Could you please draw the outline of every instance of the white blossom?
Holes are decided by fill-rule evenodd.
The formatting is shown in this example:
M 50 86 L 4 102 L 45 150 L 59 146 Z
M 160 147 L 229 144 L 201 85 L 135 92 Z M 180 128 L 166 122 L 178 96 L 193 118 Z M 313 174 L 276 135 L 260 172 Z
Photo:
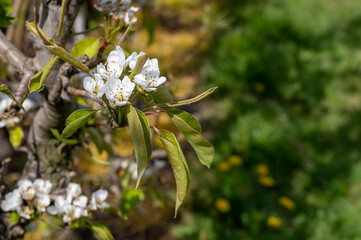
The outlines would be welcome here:
M 63 196 L 56 196 L 55 200 L 54 205 L 48 207 L 47 210 L 51 215 L 55 215 L 58 214 L 63 213 L 64 210 L 69 203 L 67 202 Z
M 88 216 L 87 204 L 88 202 L 88 197 L 84 195 L 83 195 L 79 197 L 79 199 L 73 201 L 73 205 L 77 207 L 80 207 L 82 211 L 81 210 L 81 215 L 84 216 Z
M 103 209 L 107 207 L 108 205 L 105 201 L 108 196 L 108 191 L 106 190 L 100 189 L 93 193 L 92 196 L 89 206 L 90 209 L 95 210 L 98 208 Z
M 69 183 L 69 184 L 66 191 L 67 191 L 67 195 L 66 199 L 68 203 L 71 203 L 74 198 L 77 199 L 80 195 L 82 192 L 81 186 L 78 184 L 73 183 Z
M 20 193 L 23 199 L 26 200 L 30 200 L 30 201 L 34 199 L 36 192 L 36 191 L 35 187 L 34 187 L 32 182 L 28 180 L 22 180 L 18 182 L 19 188 Z
M 35 186 L 36 191 L 36 195 L 39 196 L 46 195 L 50 193 L 52 188 L 52 185 L 50 181 L 49 180 L 45 180 L 37 178 L 33 183 L 34 188 Z
M 123 50 L 120 46 L 117 46 L 115 50 L 111 51 L 107 59 L 107 75 L 109 76 L 113 76 L 119 78 L 121 75 L 123 71 L 124 67 L 126 67 L 126 59 L 125 54 Z
M 13 190 L 15 191 L 10 192 L 5 195 L 5 199 L 1 202 L 1 209 L 6 212 L 9 211 L 14 211 L 18 208 L 20 207 L 23 202 L 20 192 L 18 189 Z
M 63 222 L 66 223 L 81 217 L 82 213 L 82 209 L 79 207 L 78 207 L 71 205 L 65 205 L 63 213 L 64 213 L 63 218 Z
M 35 201 L 35 205 L 38 210 L 42 212 L 45 212 L 46 211 L 46 207 L 50 205 L 50 199 L 49 195 L 40 195 L 42 196 L 37 196 L 36 200 Z
M 152 59 L 148 59 L 144 65 L 140 73 L 135 76 L 134 78 L 134 82 L 136 82 L 140 87 L 146 91 L 153 91 L 157 89 L 155 88 L 162 84 L 166 81 L 166 77 L 158 77 L 160 76 L 160 72 L 158 64 L 158 60 L 156 58 Z M 144 52 L 140 52 L 139 54 L 135 53 L 133 53 L 129 56 L 127 60 L 129 62 L 129 66 L 133 71 L 134 69 L 137 61 L 139 57 L 145 54 Z
M 134 89 L 135 85 L 135 84 L 131 82 L 128 76 L 125 76 L 122 81 L 119 79 L 114 77 L 110 77 L 106 86 L 105 87 L 105 92 L 106 96 L 110 101 L 114 101 L 117 106 L 122 106 L 128 104 L 129 99 Z
M 31 214 L 34 213 L 34 209 L 33 211 L 29 206 L 22 206 L 20 207 L 19 207 L 16 209 L 18 214 L 22 217 L 29 220 L 30 218 L 31 220 Z
M 101 98 L 104 93 L 102 90 L 103 87 L 105 83 L 103 79 L 100 74 L 94 74 L 94 77 L 85 77 L 83 83 L 84 89 L 88 91 L 92 97 L 97 97 Z
M 126 25 L 132 25 L 136 23 L 137 22 L 137 18 L 134 14 L 134 12 L 136 12 L 140 9 L 137 7 L 130 7 L 130 8 L 123 12 L 119 14 L 119 17 L 124 19 L 125 26 Z

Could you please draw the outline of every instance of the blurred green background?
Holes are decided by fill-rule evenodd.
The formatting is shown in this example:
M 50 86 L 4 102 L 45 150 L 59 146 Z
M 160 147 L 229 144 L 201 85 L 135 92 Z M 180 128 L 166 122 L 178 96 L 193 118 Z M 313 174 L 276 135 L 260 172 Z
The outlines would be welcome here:
M 204 135 L 214 144 L 217 156 L 209 171 L 199 164 L 191 147 L 183 142 L 183 146 L 190 166 L 192 180 L 191 189 L 177 218 L 173 220 L 174 194 L 175 187 L 170 166 L 143 185 L 145 197 L 126 221 L 117 222 L 112 215 L 105 216 L 104 220 L 119 239 L 258 239 L 307 239 L 318 240 L 361 239 L 361 158 L 360 154 L 361 138 L 361 2 L 356 0 L 153 0 L 145 4 L 135 28 L 136 32 L 124 45 L 128 51 L 146 51 L 151 58 L 157 57 L 163 74 L 167 77 L 169 86 L 178 100 L 194 96 L 210 87 L 220 86 L 208 99 L 183 109 L 192 113 L 201 121 Z M 108 170 L 84 159 L 75 161 L 78 177 L 101 183 Z M 162 128 L 175 128 L 165 116 L 158 121 Z M 131 151 L 131 146 L 124 139 L 118 144 L 121 151 Z M 99 23 L 100 16 L 87 19 L 89 28 Z M 88 2 L 87 12 L 96 16 Z M 18 43 L 19 49 L 27 47 Z

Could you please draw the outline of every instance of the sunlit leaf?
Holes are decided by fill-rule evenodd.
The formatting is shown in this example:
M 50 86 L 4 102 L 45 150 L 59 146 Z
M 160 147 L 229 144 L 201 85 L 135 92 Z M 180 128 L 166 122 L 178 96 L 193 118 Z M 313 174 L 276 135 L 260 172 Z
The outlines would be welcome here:
M 44 84 L 51 72 L 58 62 L 59 61 L 59 57 L 56 56 L 52 56 L 45 66 L 36 74 L 32 77 L 29 84 L 29 88 L 30 92 L 38 91 L 42 91 L 44 87 Z
M 193 147 L 201 163 L 209 168 L 214 158 L 214 149 L 213 145 L 201 136 L 201 128 L 198 122 L 193 116 L 186 112 L 178 110 L 169 110 L 168 113 L 176 127 L 180 130 L 187 140 Z
M 10 223 L 14 223 L 18 221 L 20 219 L 20 215 L 16 212 L 11 212 L 10 216 L 9 216 L 8 220 Z
M 72 55 L 75 57 L 81 56 L 81 55 L 85 54 L 90 58 L 92 58 L 96 53 L 98 49 L 99 41 L 97 38 L 92 37 L 88 37 L 81 40 L 75 44 L 72 51 Z
M 85 109 L 81 109 L 74 112 L 66 119 L 66 123 L 65 124 L 66 126 L 62 133 L 61 137 L 63 138 L 67 138 L 74 134 L 76 131 L 84 125 L 86 124 L 86 122 L 99 110 Z
M 161 141 L 168 155 L 174 174 L 177 187 L 176 205 L 175 210 L 175 218 L 179 208 L 183 201 L 189 189 L 190 181 L 190 173 L 189 168 L 181 148 L 180 147 L 178 142 L 173 133 L 165 130 L 159 130 L 159 136 Z
M 136 156 L 137 164 L 137 179 L 136 188 L 138 187 L 142 176 L 145 170 L 150 157 L 152 151 L 150 139 L 150 130 L 148 121 L 144 114 L 139 110 L 131 106 L 130 105 L 128 109 L 127 116 L 131 137 L 134 147 Z
M 14 147 L 19 147 L 24 136 L 24 134 L 21 127 L 15 127 L 17 128 L 10 129 L 9 134 L 9 139 L 11 143 Z
M 93 222 L 89 222 L 90 226 L 90 229 L 94 235 L 96 239 L 101 240 L 114 240 L 113 236 L 112 235 L 107 226 L 103 223 L 99 221 L 95 221 Z

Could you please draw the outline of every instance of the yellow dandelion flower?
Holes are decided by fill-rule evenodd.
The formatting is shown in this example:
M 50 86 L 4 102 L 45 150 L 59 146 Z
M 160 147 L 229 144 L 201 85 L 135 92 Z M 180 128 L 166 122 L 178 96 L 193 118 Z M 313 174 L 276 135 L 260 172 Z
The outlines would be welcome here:
M 268 175 L 269 173 L 269 167 L 268 169 L 267 165 L 263 164 L 259 164 L 258 163 L 257 168 L 256 170 L 258 175 Z
M 286 197 L 280 197 L 279 200 L 279 204 L 289 210 L 293 210 L 295 207 L 295 203 L 290 199 Z
M 281 219 L 277 217 L 273 216 L 269 216 L 271 217 L 268 217 L 267 221 L 267 225 L 274 228 L 280 228 L 282 225 L 283 224 Z
M 237 155 L 233 155 L 229 157 L 228 160 L 229 163 L 234 166 L 239 166 L 243 163 L 243 159 L 239 156 Z
M 223 161 L 223 162 L 218 163 L 217 168 L 218 170 L 222 172 L 226 172 L 230 170 L 231 166 L 228 162 Z
M 223 198 L 219 198 L 221 199 L 217 199 L 215 203 L 215 208 L 216 206 L 217 210 L 223 213 L 225 213 L 229 212 L 229 211 L 231 207 L 229 201 Z
M 262 185 L 267 187 L 271 187 L 275 185 L 275 181 L 272 177 L 268 176 L 260 176 L 258 179 L 258 180 Z

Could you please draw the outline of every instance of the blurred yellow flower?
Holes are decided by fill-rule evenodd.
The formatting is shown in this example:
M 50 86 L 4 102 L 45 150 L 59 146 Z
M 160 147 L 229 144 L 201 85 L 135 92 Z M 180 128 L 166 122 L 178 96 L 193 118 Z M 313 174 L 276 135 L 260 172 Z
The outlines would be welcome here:
M 268 175 L 269 173 L 269 167 L 268 169 L 267 165 L 263 164 L 259 164 L 258 163 L 257 168 L 256 170 L 258 175 Z
M 218 211 L 222 212 L 223 213 L 229 212 L 229 211 L 231 207 L 229 202 L 227 202 L 229 201 L 223 198 L 221 198 L 216 200 L 215 205 Z
M 282 220 L 280 218 L 273 216 L 269 216 L 271 217 L 268 217 L 267 221 L 267 225 L 274 228 L 278 228 L 282 226 Z
M 230 170 L 231 166 L 228 162 L 223 161 L 219 163 L 218 162 L 217 169 L 220 171 L 225 172 Z
M 229 163 L 234 166 L 239 166 L 243 163 L 243 159 L 239 156 L 237 155 L 233 155 L 229 157 L 228 160 Z
M 295 203 L 290 199 L 286 197 L 280 197 L 279 200 L 279 204 L 289 210 L 293 210 L 295 207 Z
M 263 186 L 270 187 L 275 185 L 275 181 L 272 177 L 268 176 L 259 176 L 258 180 Z

